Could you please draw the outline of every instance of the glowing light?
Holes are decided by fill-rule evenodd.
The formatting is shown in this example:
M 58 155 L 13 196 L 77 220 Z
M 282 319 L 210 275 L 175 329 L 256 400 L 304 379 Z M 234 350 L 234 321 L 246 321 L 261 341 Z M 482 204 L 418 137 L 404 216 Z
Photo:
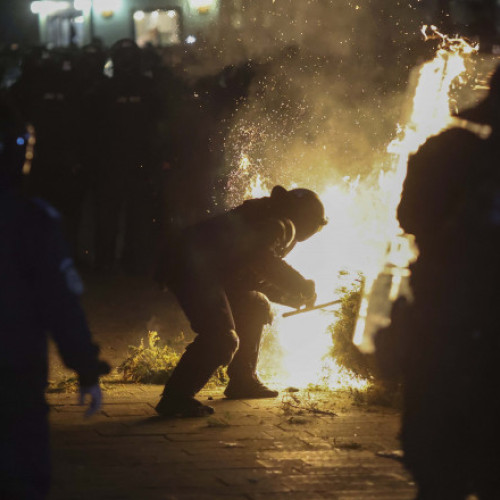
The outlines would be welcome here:
M 194 44 L 196 41 L 196 37 L 192 35 L 188 35 L 185 40 L 186 43 L 189 44 Z
M 151 17 L 154 19 L 158 18 L 159 14 L 160 13 L 156 10 L 157 11 L 153 11 L 151 14 Z
M 96 12 L 100 14 L 111 14 L 121 9 L 122 4 L 122 0 L 94 0 L 93 4 Z
M 74 0 L 74 6 L 75 10 L 87 11 L 91 9 L 92 5 L 92 1 L 90 0 Z
M 217 1 L 218 0 L 191 0 L 189 1 L 191 8 L 192 8 L 199 11 L 206 11 L 212 8 L 216 5 Z
M 168 10 L 167 12 L 167 16 L 170 18 L 175 18 L 177 16 L 177 12 L 174 10 Z
M 23 175 L 28 175 L 31 171 L 31 163 L 34 156 L 34 149 L 36 141 L 35 133 L 33 125 L 27 125 L 27 129 L 29 136 L 27 143 L 28 143 L 26 148 L 25 161 L 23 165 L 22 171 Z
M 36 1 L 32 2 L 30 7 L 32 13 L 37 14 L 44 16 L 50 15 L 63 10 L 70 8 L 70 2 L 62 2 L 56 1 L 44 0 L 42 1 Z
M 78 24 L 82 24 L 86 21 L 85 20 L 84 16 L 76 16 L 78 17 L 74 18 L 74 22 Z
M 136 11 L 133 15 L 134 20 L 137 21 L 141 21 L 145 18 L 145 14 L 144 11 Z

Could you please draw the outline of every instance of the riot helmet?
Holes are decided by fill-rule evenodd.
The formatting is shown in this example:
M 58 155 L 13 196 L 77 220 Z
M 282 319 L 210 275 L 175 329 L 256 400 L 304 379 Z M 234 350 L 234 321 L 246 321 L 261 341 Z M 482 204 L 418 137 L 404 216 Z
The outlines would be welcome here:
M 106 57 L 105 53 L 100 45 L 96 43 L 92 43 L 82 47 L 80 57 L 78 61 L 78 69 L 81 75 L 89 79 L 95 79 L 104 74 L 104 68 L 106 61 Z
M 110 50 L 110 54 L 113 65 L 113 76 L 132 75 L 136 75 L 141 73 L 141 50 L 133 40 L 129 39 L 121 39 L 112 46 Z
M 323 226 L 327 224 L 324 207 L 318 196 L 314 191 L 303 188 L 297 188 L 288 191 L 281 186 L 275 186 L 271 193 L 271 200 L 278 204 L 283 212 L 293 223 L 295 227 L 297 241 L 301 242 L 309 238 L 320 230 Z
M 28 174 L 30 170 L 35 141 L 33 127 L 25 123 L 15 109 L 8 103 L 4 102 L 0 102 L 0 189 L 16 185 L 20 180 L 23 173 Z

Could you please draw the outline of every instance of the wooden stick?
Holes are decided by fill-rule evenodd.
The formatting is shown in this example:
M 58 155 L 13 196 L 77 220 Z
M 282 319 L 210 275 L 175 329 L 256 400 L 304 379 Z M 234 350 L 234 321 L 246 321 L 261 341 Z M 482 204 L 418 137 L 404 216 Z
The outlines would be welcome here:
M 315 310 L 322 309 L 326 307 L 338 304 L 342 302 L 342 299 L 338 299 L 336 300 L 314 306 L 296 310 L 284 313 L 282 315 L 284 318 L 304 313 Z

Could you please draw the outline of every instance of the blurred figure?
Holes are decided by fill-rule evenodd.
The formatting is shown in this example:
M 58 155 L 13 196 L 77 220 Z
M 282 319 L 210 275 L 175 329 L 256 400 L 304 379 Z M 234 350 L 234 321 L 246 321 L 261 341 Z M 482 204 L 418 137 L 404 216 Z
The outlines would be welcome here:
M 47 380 L 47 332 L 51 333 L 67 366 L 75 370 L 79 376 L 81 404 L 90 395 L 89 415 L 99 410 L 101 403 L 101 392 L 98 382 L 99 375 L 109 372 L 109 365 L 98 360 L 98 347 L 93 344 L 78 298 L 83 288 L 60 232 L 58 212 L 44 201 L 26 199 L 17 193 L 16 186 L 20 184 L 21 170 L 28 171 L 33 153 L 34 141 L 33 133 L 8 105 L 0 103 L 0 277 L 0 340 L 2 347 L 0 354 L 0 398 L 2 405 L 0 420 L 0 498 L 11 500 L 37 500 L 46 498 L 49 489 L 50 467 L 47 407 L 44 396 Z
M 104 72 L 104 68 L 106 61 L 106 53 L 100 44 L 96 43 L 92 43 L 82 47 L 76 61 L 75 72 L 80 89 L 80 93 L 84 93 L 92 88 L 106 79 Z
M 99 155 L 96 176 L 96 267 L 100 270 L 110 270 L 116 267 L 119 257 L 124 270 L 134 273 L 145 271 L 150 253 L 154 219 L 153 211 L 159 165 L 155 160 L 156 156 L 152 150 L 155 140 L 160 112 L 160 107 L 152 79 L 142 75 L 141 49 L 132 40 L 124 39 L 114 43 L 110 53 L 113 66 L 113 77 L 103 81 L 95 87 L 90 98 L 93 104 L 92 113 L 95 118 L 95 133 Z M 123 243 L 119 249 L 119 237 L 123 233 Z M 124 229 L 119 228 L 122 220 Z
M 95 190 L 101 151 L 100 144 L 102 131 L 94 124 L 99 120 L 99 110 L 95 109 L 95 101 L 94 90 L 104 83 L 108 78 L 104 73 L 107 55 L 100 43 L 94 42 L 81 48 L 75 67 L 78 110 L 78 117 L 76 133 L 78 137 L 76 153 L 80 166 L 81 222 L 80 226 L 77 256 L 79 265 L 91 266 L 93 257 L 94 207 L 94 200 Z
M 27 58 L 22 77 L 11 89 L 11 95 L 27 120 L 32 123 L 37 131 L 37 154 L 33 162 L 31 174 L 27 182 L 29 192 L 34 196 L 40 196 L 53 204 L 62 215 L 65 234 L 71 246 L 73 253 L 76 249 L 83 195 L 82 171 L 78 155 L 79 107 L 75 66 L 75 51 L 68 49 L 55 49 L 49 52 L 44 50 L 36 51 Z
M 0 46 L 0 89 L 5 89 L 11 87 L 19 78 L 21 74 L 21 50 L 19 45 L 15 43 L 7 44 Z
M 411 270 L 411 283 L 414 295 L 414 304 L 396 303 L 391 328 L 379 336 L 377 349 L 381 348 L 388 335 L 394 337 L 393 356 L 399 353 L 404 395 L 404 408 L 401 434 L 405 464 L 414 476 L 419 488 L 418 500 L 459 500 L 474 492 L 481 499 L 500 498 L 500 482 L 496 468 L 500 436 L 498 425 L 500 418 L 500 376 L 497 368 L 500 349 L 498 326 L 500 223 L 500 68 L 493 74 L 489 96 L 474 109 L 463 112 L 461 117 L 492 127 L 492 134 L 485 140 L 464 129 L 454 128 L 428 140 L 410 160 L 398 214 L 402 229 L 415 236 L 420 253 Z
M 323 205 L 315 193 L 305 189 L 286 190 L 280 186 L 276 186 L 269 197 L 250 200 L 232 210 L 185 229 L 166 247 L 157 278 L 175 294 L 197 336 L 187 348 L 167 383 L 156 409 L 161 416 L 199 417 L 210 415 L 215 410 L 195 399 L 196 393 L 202 389 L 219 366 L 228 365 L 227 372 L 230 380 L 224 394 L 231 399 L 276 397 L 278 392 L 268 388 L 258 379 L 257 366 L 261 335 L 265 324 L 271 323 L 272 317 L 269 300 L 296 307 L 306 304 L 313 304 L 316 298 L 314 281 L 306 279 L 283 260 L 296 243 L 308 239 L 326 223 Z
M 178 168 L 176 182 L 180 185 L 175 201 L 175 209 L 178 225 L 192 224 L 215 212 L 218 207 L 224 206 L 224 190 L 229 170 L 226 164 L 226 144 L 236 112 L 247 99 L 254 74 L 250 64 L 246 63 L 238 66 L 229 65 L 214 75 L 200 78 L 185 95 L 173 146 L 174 168 Z M 188 198 L 183 194 L 187 192 L 192 193 Z

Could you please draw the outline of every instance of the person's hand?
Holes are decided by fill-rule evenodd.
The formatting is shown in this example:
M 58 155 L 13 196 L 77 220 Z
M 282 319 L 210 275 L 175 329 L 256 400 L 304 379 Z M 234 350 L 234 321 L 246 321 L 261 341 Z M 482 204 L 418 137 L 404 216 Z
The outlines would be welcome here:
M 86 397 L 88 394 L 90 397 L 90 403 L 85 413 L 85 417 L 89 417 L 99 411 L 101 407 L 102 403 L 102 392 L 99 383 L 91 386 L 81 386 L 80 389 L 79 404 L 84 406 Z
M 303 304 L 306 308 L 313 307 L 316 301 L 317 297 L 315 286 L 315 282 L 312 280 L 306 280 L 305 285 L 301 293 L 303 300 Z

